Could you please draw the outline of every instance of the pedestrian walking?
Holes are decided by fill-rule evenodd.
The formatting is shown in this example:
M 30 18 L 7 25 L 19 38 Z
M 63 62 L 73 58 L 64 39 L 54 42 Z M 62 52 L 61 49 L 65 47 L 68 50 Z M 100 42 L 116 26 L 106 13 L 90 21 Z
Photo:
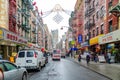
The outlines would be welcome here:
M 107 61 L 110 65 L 111 61 L 110 63 L 111 58 L 111 54 L 110 51 L 108 51 L 107 56 Z
M 89 64 L 90 60 L 90 56 L 89 52 L 87 52 L 86 57 L 86 63 Z
M 96 54 L 95 57 L 95 62 L 97 63 L 99 59 L 98 58 L 98 54 Z
M 69 53 L 68 53 L 71 58 L 72 56 L 72 50 L 69 50 Z
M 79 62 L 81 62 L 81 54 L 79 54 L 78 59 Z

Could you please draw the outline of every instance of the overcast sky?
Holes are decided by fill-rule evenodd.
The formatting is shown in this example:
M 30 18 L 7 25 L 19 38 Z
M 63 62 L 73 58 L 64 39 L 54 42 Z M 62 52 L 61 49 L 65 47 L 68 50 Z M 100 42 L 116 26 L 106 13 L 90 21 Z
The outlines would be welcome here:
M 64 19 L 58 24 L 53 20 L 53 16 L 54 18 L 55 16 L 57 13 L 58 12 L 54 12 L 45 17 L 44 17 L 46 14 L 46 12 L 48 12 L 52 10 L 55 6 L 57 4 L 59 4 L 66 12 L 66 9 L 68 13 L 69 12 L 74 11 L 74 7 L 77 0 L 33 0 L 36 1 L 36 6 L 37 6 L 39 11 L 41 12 L 42 10 L 43 14 L 43 19 L 45 25 L 46 23 L 49 29 L 49 31 L 56 29 L 60 30 L 59 31 L 59 37 L 60 37 L 66 32 L 68 28 L 63 28 L 63 30 L 61 30 L 61 26 L 69 26 L 68 23 L 68 22 L 70 15 L 67 14 L 63 12 L 59 12 L 60 16 Z

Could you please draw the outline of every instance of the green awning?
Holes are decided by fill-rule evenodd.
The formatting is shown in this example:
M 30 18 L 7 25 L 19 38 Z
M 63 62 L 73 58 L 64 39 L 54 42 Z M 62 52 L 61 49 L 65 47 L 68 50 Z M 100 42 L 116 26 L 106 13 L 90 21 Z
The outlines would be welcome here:
M 119 3 L 115 6 L 109 11 L 110 13 L 115 12 L 120 12 L 120 3 Z

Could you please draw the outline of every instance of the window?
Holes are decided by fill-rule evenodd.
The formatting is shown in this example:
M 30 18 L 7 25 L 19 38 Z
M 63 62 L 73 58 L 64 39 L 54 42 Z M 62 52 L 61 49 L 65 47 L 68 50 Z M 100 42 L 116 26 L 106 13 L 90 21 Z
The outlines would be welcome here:
M 89 38 L 91 38 L 91 32 L 89 32 Z
M 18 57 L 23 58 L 21 57 L 25 57 L 25 52 L 20 52 L 18 56 Z
M 57 51 L 58 50 L 53 50 L 53 54 L 54 52 L 56 55 Z
M 99 33 L 103 34 L 104 32 L 104 25 L 102 23 L 101 28 L 100 30 L 102 31 Z
M 29 51 L 27 53 L 27 57 L 33 57 L 34 56 L 33 52 Z
M 108 31 L 111 32 L 112 32 L 112 21 L 110 21 L 109 24 Z
M 93 2 L 93 9 L 95 6 L 95 0 Z
M 97 21 L 99 17 L 99 12 L 97 10 L 96 17 Z
M 93 23 L 95 23 L 95 15 L 93 15 Z
M 16 66 L 10 63 L 4 63 L 4 64 L 7 69 L 7 71 L 13 70 L 16 69 Z
M 95 15 L 93 15 L 92 18 L 92 20 L 90 21 L 93 27 L 95 24 Z
M 108 7 L 112 7 L 113 0 L 109 0 Z
M 101 9 L 101 11 L 104 11 L 104 6 L 102 6 Z
M 100 5 L 99 4 L 99 0 L 96 0 L 96 6 Z
M 87 39 L 87 35 L 86 34 L 84 38 L 86 42 Z
M 96 37 L 99 33 L 99 28 L 97 26 L 96 31 Z
M 102 6 L 100 12 L 100 16 L 102 19 L 105 13 L 105 8 L 106 7 Z
M 95 35 L 95 30 L 93 30 L 93 38 Z

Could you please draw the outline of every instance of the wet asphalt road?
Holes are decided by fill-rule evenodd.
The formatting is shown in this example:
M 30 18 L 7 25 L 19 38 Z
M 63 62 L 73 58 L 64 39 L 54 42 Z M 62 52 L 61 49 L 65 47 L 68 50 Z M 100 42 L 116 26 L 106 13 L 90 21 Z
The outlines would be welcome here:
M 29 80 L 109 80 L 109 79 L 103 76 L 88 69 L 81 66 L 77 63 L 70 59 L 66 59 L 68 58 L 64 59 L 61 59 L 61 61 L 54 61 L 50 60 L 48 64 L 39 72 L 35 71 L 33 73 L 33 71 L 29 73 Z

